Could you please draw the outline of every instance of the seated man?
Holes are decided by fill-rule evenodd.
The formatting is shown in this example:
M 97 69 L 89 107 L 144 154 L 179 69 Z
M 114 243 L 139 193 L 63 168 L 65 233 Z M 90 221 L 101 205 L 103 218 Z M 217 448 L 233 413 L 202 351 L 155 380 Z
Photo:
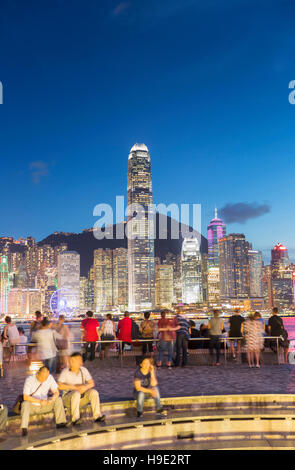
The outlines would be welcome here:
M 59 393 L 58 386 L 52 375 L 50 375 L 47 367 L 42 366 L 39 370 L 36 375 L 33 375 L 27 378 L 24 385 L 23 396 L 24 400 L 21 407 L 21 421 L 22 435 L 26 437 L 29 420 L 29 416 L 32 415 L 48 413 L 53 411 L 55 415 L 56 425 L 57 428 L 61 428 L 66 426 L 66 418 L 64 408 L 61 397 L 59 397 Z M 53 395 L 51 398 L 47 398 L 50 390 Z
M 0 405 L 0 432 L 4 432 L 6 431 L 6 427 L 8 414 L 8 409 L 5 405 L 1 404 Z
M 105 420 L 105 416 L 101 415 L 100 406 L 99 394 L 94 388 L 95 384 L 88 370 L 84 367 L 82 367 L 83 362 L 82 355 L 76 352 L 71 355 L 70 360 L 70 366 L 64 369 L 60 374 L 58 382 L 59 389 L 63 391 L 63 402 L 65 406 L 71 409 L 72 425 L 80 425 L 80 409 L 90 403 L 91 405 L 93 416 L 95 422 L 101 422 Z
M 137 402 L 137 417 L 141 418 L 143 414 L 143 407 L 145 398 L 153 398 L 155 401 L 157 413 L 162 416 L 166 416 L 167 412 L 161 407 L 159 390 L 157 386 L 158 384 L 157 380 L 155 376 L 155 371 L 154 366 L 150 358 L 143 358 L 140 364 L 135 373 L 134 378 L 134 396 Z

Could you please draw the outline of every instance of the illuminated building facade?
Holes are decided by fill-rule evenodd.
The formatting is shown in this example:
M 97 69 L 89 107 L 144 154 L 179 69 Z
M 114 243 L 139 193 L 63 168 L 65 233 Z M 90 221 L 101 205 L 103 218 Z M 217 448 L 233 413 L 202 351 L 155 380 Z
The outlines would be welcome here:
M 209 304 L 213 304 L 221 302 L 220 301 L 220 282 L 219 267 L 217 266 L 218 267 L 210 266 L 207 271 L 208 299 Z
M 215 217 L 211 221 L 207 228 L 208 246 L 208 268 L 212 266 L 214 267 L 219 266 L 219 246 L 218 241 L 226 235 L 226 226 L 223 222 L 222 219 L 218 218 L 216 207 L 215 210 Z
M 17 315 L 27 317 L 25 316 L 31 315 L 37 310 L 41 310 L 41 293 L 39 289 L 29 289 L 31 288 L 23 289 L 14 288 L 9 291 L 8 297 L 8 315 Z
M 113 304 L 113 279 L 112 281 L 113 273 L 113 254 L 111 249 L 98 249 L 94 251 L 94 299 L 95 311 L 97 312 L 109 310 L 112 308 Z
M 272 280 L 273 290 L 273 302 L 274 306 L 283 309 L 287 309 L 294 305 L 294 292 L 293 281 L 292 276 L 288 277 L 275 278 Z
M 249 270 L 250 293 L 250 297 L 255 297 L 262 298 L 264 297 L 263 288 L 263 267 L 262 252 L 255 250 L 248 250 Z
M 10 283 L 8 265 L 8 260 L 6 256 L 1 256 L 0 265 L 0 277 L 1 275 L 0 282 L 0 314 L 6 315 L 8 311 L 8 294 L 10 290 Z
M 272 308 L 273 306 L 273 296 L 272 277 L 271 266 L 264 266 L 263 269 L 263 284 L 264 298 L 265 308 Z
M 144 144 L 135 144 L 130 151 L 128 163 L 128 173 L 127 196 L 128 208 L 129 208 L 127 229 L 128 243 L 128 298 L 129 310 L 134 311 L 147 310 L 153 308 L 155 301 L 155 279 L 154 256 L 154 229 L 152 179 L 150 154 L 147 148 Z M 143 213 L 135 210 L 139 205 L 143 208 Z M 134 218 L 134 213 L 138 214 Z
M 271 254 L 271 260 L 272 278 L 280 278 L 280 270 L 290 265 L 290 262 L 287 248 L 283 245 L 279 243 L 272 249 Z
M 182 302 L 187 304 L 194 303 L 200 303 L 203 301 L 202 278 L 202 267 L 201 262 L 200 247 L 197 238 L 185 238 L 182 245 L 181 265 L 182 279 Z
M 155 285 L 156 305 L 157 307 L 166 308 L 171 308 L 173 301 L 173 265 L 164 264 L 160 265 L 158 264 L 155 268 Z
M 250 297 L 250 289 L 249 266 L 248 256 L 249 244 L 245 239 L 245 235 L 241 234 L 231 234 L 219 240 L 219 257 L 220 279 L 220 296 L 222 301 L 238 298 L 242 299 Z
M 79 312 L 80 296 L 80 256 L 77 252 L 73 251 L 64 251 L 58 255 L 58 267 L 57 271 L 58 275 L 58 288 L 62 293 L 62 299 L 66 304 L 64 307 L 74 314 Z
M 118 248 L 113 250 L 113 303 L 114 307 L 119 307 L 123 311 L 127 309 L 128 305 L 128 250 L 124 248 Z

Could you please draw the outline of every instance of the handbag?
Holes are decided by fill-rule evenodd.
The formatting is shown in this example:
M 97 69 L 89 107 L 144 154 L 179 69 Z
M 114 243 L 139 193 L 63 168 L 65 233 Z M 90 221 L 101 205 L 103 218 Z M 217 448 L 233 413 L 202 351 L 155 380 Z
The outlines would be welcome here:
M 59 350 L 67 350 L 68 348 L 68 340 L 63 338 L 64 339 L 57 339 L 55 340 L 56 348 Z
M 24 400 L 24 398 L 23 394 L 19 395 L 18 395 L 17 399 L 12 409 L 12 410 L 15 414 L 20 415 L 21 413 L 21 407 Z M 37 388 L 30 396 L 33 396 L 38 390 L 42 385 L 42 382 Z

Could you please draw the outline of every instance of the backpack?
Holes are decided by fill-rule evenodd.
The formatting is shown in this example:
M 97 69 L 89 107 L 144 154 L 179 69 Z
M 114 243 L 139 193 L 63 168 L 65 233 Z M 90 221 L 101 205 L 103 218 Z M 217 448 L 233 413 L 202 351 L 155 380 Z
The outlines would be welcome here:
M 132 340 L 136 340 L 140 338 L 140 331 L 139 327 L 135 321 L 133 320 L 132 319 L 131 332 L 131 336 Z

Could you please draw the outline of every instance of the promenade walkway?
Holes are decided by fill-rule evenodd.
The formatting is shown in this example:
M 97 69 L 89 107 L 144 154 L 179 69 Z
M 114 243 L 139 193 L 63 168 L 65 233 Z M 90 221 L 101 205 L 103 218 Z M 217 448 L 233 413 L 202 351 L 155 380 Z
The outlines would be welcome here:
M 268 393 L 295 394 L 295 365 L 262 365 L 260 369 L 251 369 L 244 363 L 240 364 L 228 362 L 226 367 L 222 365 L 218 367 L 206 366 L 191 366 L 175 368 L 169 370 L 165 367 L 156 370 L 162 397 L 213 395 L 226 394 L 263 394 Z M 126 400 L 132 399 L 133 385 L 133 377 L 136 366 L 132 364 L 119 368 L 112 359 L 101 361 L 97 359 L 92 362 L 87 361 L 85 365 L 89 370 L 95 380 L 102 402 Z M 4 377 L 0 379 L 0 403 L 5 403 L 10 411 L 18 394 L 22 392 L 23 384 L 28 372 L 23 363 L 12 362 L 5 369 Z

